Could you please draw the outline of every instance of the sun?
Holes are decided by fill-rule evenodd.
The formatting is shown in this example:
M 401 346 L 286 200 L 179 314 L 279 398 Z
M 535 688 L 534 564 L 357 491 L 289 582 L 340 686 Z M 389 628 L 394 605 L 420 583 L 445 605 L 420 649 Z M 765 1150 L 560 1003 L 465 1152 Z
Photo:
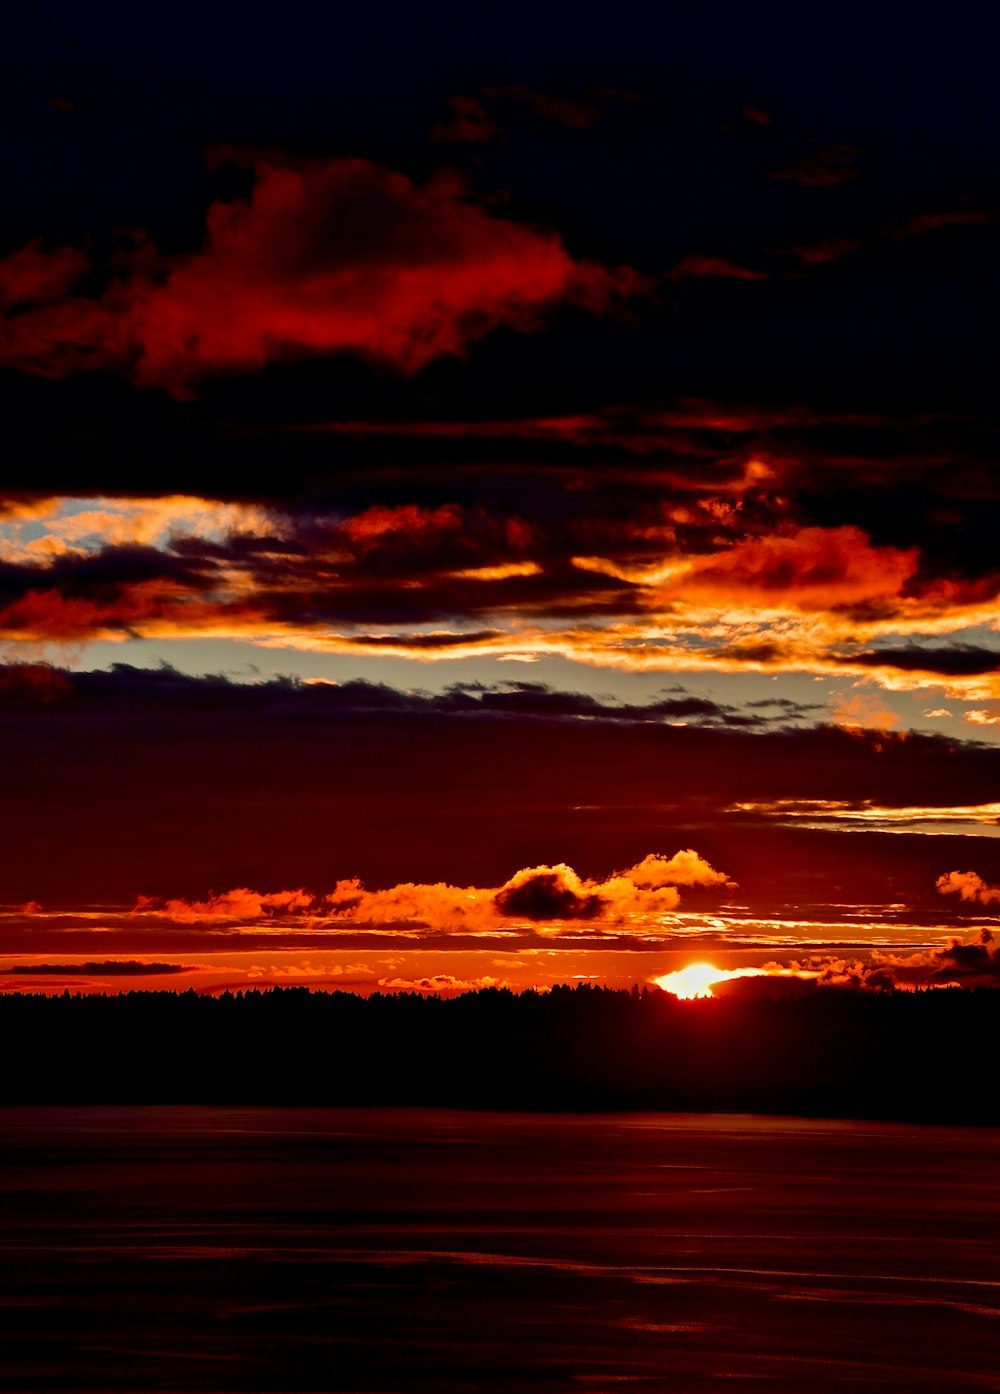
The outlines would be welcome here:
M 680 998 L 687 999 L 711 996 L 711 984 L 718 981 L 726 976 L 725 972 L 710 963 L 702 961 L 690 964 L 682 969 L 655 977 L 651 980 L 655 985 Z
M 679 998 L 686 999 L 712 997 L 711 985 L 735 978 L 761 975 L 763 970 L 751 968 L 723 970 L 705 960 L 690 964 L 682 969 L 650 978 L 652 984 Z

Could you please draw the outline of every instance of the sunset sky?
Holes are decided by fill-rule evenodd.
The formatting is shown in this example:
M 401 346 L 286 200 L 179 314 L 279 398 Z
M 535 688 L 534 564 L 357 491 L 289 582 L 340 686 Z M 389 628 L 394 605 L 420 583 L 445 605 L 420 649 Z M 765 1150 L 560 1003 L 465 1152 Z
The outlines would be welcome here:
M 996 396 L 1000 209 L 996 6 L 531 5 L 78 4 L 14 3 L 6 27 L 0 274 L 0 990 L 291 986 L 359 990 L 644 983 L 696 961 L 839 984 L 989 983 L 1000 979 L 1000 553 Z

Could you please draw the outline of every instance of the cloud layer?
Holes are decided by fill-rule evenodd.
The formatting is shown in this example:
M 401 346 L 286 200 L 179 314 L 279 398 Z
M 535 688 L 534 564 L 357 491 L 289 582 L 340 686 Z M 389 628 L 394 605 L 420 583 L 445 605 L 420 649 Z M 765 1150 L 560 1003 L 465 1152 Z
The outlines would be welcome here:
M 0 262 L 0 305 L 15 309 L 0 325 L 0 364 L 57 379 L 74 372 L 109 371 L 127 374 L 138 386 L 159 386 L 184 397 L 206 376 L 255 371 L 273 361 L 350 351 L 412 373 L 440 355 L 458 355 L 498 324 L 527 331 L 556 306 L 570 302 L 600 313 L 615 296 L 637 293 L 645 283 L 629 268 L 611 270 L 571 257 L 557 233 L 500 218 L 472 200 L 456 176 L 442 172 L 419 188 L 405 176 L 359 158 L 295 160 L 218 149 L 213 159 L 246 164 L 254 182 L 248 197 L 215 202 L 207 212 L 204 245 L 192 254 L 164 255 L 143 235 L 117 254 L 98 291 L 71 292 L 91 268 L 83 254 L 64 246 L 47 253 L 37 240 Z

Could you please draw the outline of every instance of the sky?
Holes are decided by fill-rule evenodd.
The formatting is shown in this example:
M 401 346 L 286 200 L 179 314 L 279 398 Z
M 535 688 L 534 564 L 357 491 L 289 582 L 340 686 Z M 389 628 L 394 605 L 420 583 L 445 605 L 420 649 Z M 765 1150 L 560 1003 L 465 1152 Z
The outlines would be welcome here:
M 0 178 L 0 729 L 0 990 L 236 989 L 285 983 L 356 991 L 647 983 L 698 960 L 793 982 L 885 985 L 994 982 L 1000 969 L 992 928 L 1000 906 L 1000 515 L 995 378 L 1000 213 L 996 7 L 982 3 L 837 7 L 665 3 L 370 6 L 21 3 L 8 11 Z

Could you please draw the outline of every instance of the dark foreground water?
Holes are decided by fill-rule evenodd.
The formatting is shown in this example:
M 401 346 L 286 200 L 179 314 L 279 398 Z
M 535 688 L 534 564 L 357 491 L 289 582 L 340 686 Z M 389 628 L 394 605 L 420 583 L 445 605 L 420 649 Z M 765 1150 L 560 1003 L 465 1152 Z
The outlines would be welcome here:
M 1000 1130 L 713 1116 L 510 1116 L 442 1112 L 180 1108 L 0 1110 L 2 1217 L 0 1387 L 13 1390 L 524 1391 L 758 1391 L 1000 1390 Z

